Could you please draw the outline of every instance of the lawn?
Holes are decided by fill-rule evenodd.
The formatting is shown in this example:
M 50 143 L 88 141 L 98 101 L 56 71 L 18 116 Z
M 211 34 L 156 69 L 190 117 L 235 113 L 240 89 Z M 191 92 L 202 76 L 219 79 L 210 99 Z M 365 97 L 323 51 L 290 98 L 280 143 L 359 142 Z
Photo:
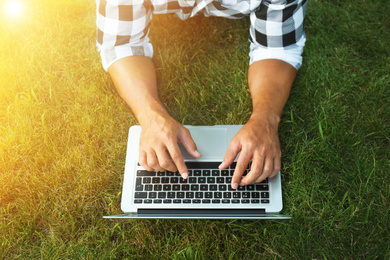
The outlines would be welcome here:
M 63 1 L 33 0 L 25 2 L 24 14 L 14 17 L 2 13 L 0 19 L 0 259 L 206 259 L 390 259 L 390 184 L 390 34 L 389 1 L 369 0 L 310 0 L 305 28 L 308 39 L 303 56 L 304 61 L 283 114 L 280 130 L 284 205 L 283 213 L 292 216 L 291 220 L 146 220 L 117 221 L 102 219 L 104 215 L 120 213 L 120 201 L 128 128 L 137 123 L 131 112 L 117 94 L 109 77 L 102 68 L 95 44 L 95 1 L 79 0 Z M 154 16 L 150 36 L 155 49 L 154 61 L 157 68 L 161 99 L 173 117 L 185 125 L 244 124 L 251 114 L 251 103 L 246 80 L 248 65 L 248 20 L 231 20 L 197 17 L 183 22 L 171 16 Z

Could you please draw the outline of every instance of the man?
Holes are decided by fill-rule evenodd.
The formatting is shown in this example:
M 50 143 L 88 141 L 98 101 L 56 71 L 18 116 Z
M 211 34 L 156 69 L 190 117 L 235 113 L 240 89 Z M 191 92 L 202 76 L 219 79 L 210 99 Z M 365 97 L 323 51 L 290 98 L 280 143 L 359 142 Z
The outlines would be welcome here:
M 148 34 L 152 14 L 173 13 L 183 20 L 198 14 L 231 18 L 250 17 L 250 65 L 248 73 L 248 82 L 253 104 L 253 111 L 248 121 L 231 141 L 220 168 L 227 168 L 241 151 L 231 184 L 234 190 L 240 185 L 260 182 L 268 177 L 272 177 L 278 173 L 281 167 L 281 153 L 278 135 L 278 127 L 283 108 L 288 98 L 294 79 L 302 61 L 301 55 L 305 41 L 303 26 L 307 0 L 139 0 L 97 0 L 98 47 L 101 54 L 104 69 L 108 71 L 120 95 L 130 107 L 143 129 L 140 142 L 140 164 L 149 171 L 179 171 L 183 178 L 189 177 L 187 169 L 178 146 L 178 142 L 182 143 L 188 152 L 195 157 L 201 157 L 188 130 L 172 118 L 159 100 L 157 86 L 155 69 L 151 59 L 153 52 L 152 46 L 149 42 Z M 243 172 L 252 159 L 251 171 L 242 179 Z

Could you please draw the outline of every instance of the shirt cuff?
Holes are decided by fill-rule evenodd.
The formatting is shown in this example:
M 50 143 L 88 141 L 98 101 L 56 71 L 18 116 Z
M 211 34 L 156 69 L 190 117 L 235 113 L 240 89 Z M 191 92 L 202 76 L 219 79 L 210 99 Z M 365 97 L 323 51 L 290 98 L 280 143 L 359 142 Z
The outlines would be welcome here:
M 98 49 L 100 53 L 104 70 L 107 71 L 110 66 L 115 62 L 123 58 L 133 56 L 144 56 L 152 58 L 153 54 L 153 48 L 151 43 L 147 42 L 140 45 L 135 45 L 125 44 L 118 46 L 108 48 L 103 46 L 98 43 L 97 44 Z
M 267 48 L 261 45 L 252 42 L 250 45 L 250 54 L 249 52 L 250 60 L 250 66 L 254 62 L 261 60 L 270 59 L 274 59 L 281 60 L 290 64 L 298 71 L 302 64 L 302 54 L 306 39 L 305 35 L 303 35 L 300 40 L 296 43 L 287 47 L 279 48 Z

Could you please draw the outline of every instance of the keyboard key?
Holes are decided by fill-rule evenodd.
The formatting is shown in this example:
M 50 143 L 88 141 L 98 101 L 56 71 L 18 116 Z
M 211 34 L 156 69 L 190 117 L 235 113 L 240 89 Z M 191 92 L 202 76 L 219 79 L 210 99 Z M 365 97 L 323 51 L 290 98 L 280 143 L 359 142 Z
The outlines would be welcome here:
M 186 198 L 189 199 L 194 198 L 194 192 L 186 192 Z
M 212 202 L 214 204 L 220 204 L 221 201 L 218 199 L 213 199 Z
M 164 199 L 163 202 L 165 204 L 171 204 L 172 202 L 172 200 L 170 199 Z
M 145 191 L 152 191 L 153 189 L 153 185 L 145 185 L 144 188 Z
M 243 199 L 242 198 L 241 203 L 246 204 L 247 204 L 251 201 L 248 199 Z
M 175 204 L 180 204 L 181 203 L 181 199 L 174 199 L 173 202 Z
M 144 200 L 144 203 L 147 204 L 151 204 L 152 202 L 152 200 L 151 199 L 148 199 Z
M 150 192 L 147 194 L 149 194 L 148 198 L 149 196 L 149 199 L 153 199 L 157 197 L 157 192 Z
M 203 199 L 202 202 L 204 204 L 208 204 L 212 201 L 209 199 Z
M 138 185 L 136 185 L 135 190 L 136 191 L 143 191 L 144 186 L 140 184 Z
M 194 177 L 189 177 L 189 183 L 197 183 L 197 180 L 196 179 L 198 178 Z
M 221 176 L 229 176 L 229 170 L 228 170 L 224 169 L 226 170 L 221 170 Z
M 250 198 L 250 192 L 242 192 L 242 198 Z
M 163 186 L 163 190 L 166 191 L 171 191 L 171 185 L 169 184 L 164 184 Z
M 184 198 L 185 197 L 185 193 L 183 192 L 177 192 L 176 197 L 179 198 Z
M 257 184 L 256 186 L 256 190 L 259 191 L 268 191 L 269 189 L 269 185 L 267 184 Z
M 215 177 L 207 177 L 207 183 L 211 184 L 214 183 L 215 183 Z
M 211 192 L 205 192 L 204 196 L 206 197 L 204 198 L 213 198 L 213 193 Z
M 135 198 L 147 198 L 147 192 L 135 192 Z
M 136 199 L 135 201 L 134 199 L 134 204 L 142 204 L 142 199 Z
M 193 170 L 188 170 L 188 175 L 189 177 L 193 176 Z
M 210 191 L 216 191 L 217 189 L 217 185 L 210 185 L 209 188 Z
M 169 177 L 162 177 L 161 179 L 161 183 L 164 183 L 162 184 L 167 183 L 171 183 L 169 181 Z
M 220 171 L 218 170 L 212 170 L 212 176 L 219 176 L 220 175 Z
M 175 198 L 175 192 L 168 192 L 168 198 Z
M 203 170 L 202 174 L 204 175 L 202 176 L 210 176 L 211 174 L 210 170 Z
M 153 177 L 152 179 L 152 183 L 155 184 L 159 184 L 161 180 L 161 178 L 159 177 Z
M 167 198 L 166 197 L 166 193 L 164 192 L 158 192 L 158 198 L 163 199 Z
M 209 185 L 204 184 L 200 185 L 200 190 L 203 191 L 207 191 L 208 190 L 208 186 Z
M 228 199 L 223 199 L 222 202 L 224 204 L 230 204 L 230 200 Z
M 238 186 L 237 190 L 241 191 L 245 191 L 245 186 Z
M 226 177 L 225 183 L 226 183 L 230 184 L 232 181 L 232 177 Z
M 233 198 L 241 198 L 241 193 L 239 192 L 233 192 Z
M 261 192 L 261 198 L 269 198 L 269 192 Z
M 186 179 L 180 178 L 179 181 L 179 183 L 184 184 L 188 183 L 188 179 Z
M 196 199 L 192 200 L 193 205 L 194 204 L 198 204 L 201 203 L 201 200 L 199 199 Z
M 172 177 L 170 181 L 170 183 L 178 183 L 179 182 L 179 178 L 177 177 Z
M 236 171 L 232 169 L 231 171 L 230 169 L 230 176 L 233 176 L 234 175 L 234 171 Z
M 214 198 L 222 198 L 222 192 L 214 192 Z
M 201 199 L 203 198 L 203 192 L 196 192 L 195 195 L 196 198 Z
M 181 186 L 181 190 L 184 191 L 188 191 L 190 187 L 190 186 L 191 185 L 185 184 Z
M 194 176 L 198 177 L 201 176 L 201 170 L 194 170 Z
M 225 183 L 225 180 L 224 179 L 226 178 L 222 177 L 217 177 L 217 183 Z
M 229 198 L 230 199 L 232 195 L 231 192 L 223 192 L 223 198 L 226 198 L 224 199 Z
M 156 172 L 152 172 L 144 170 L 138 170 L 137 172 L 137 176 L 142 176 L 142 177 L 146 176 L 151 177 L 156 176 Z
M 240 200 L 238 199 L 233 199 L 230 201 L 234 204 L 239 204 L 240 202 Z
M 254 204 L 260 203 L 260 200 L 258 199 L 253 199 L 252 198 L 251 203 Z
M 261 203 L 268 204 L 270 201 L 267 199 L 263 199 L 262 198 Z
M 172 190 L 175 191 L 180 191 L 181 186 L 179 184 L 175 184 L 173 185 L 172 186 Z
M 166 176 L 165 172 L 157 172 L 157 176 Z
M 166 172 L 166 176 L 173 176 L 176 174 L 174 172 L 168 171 Z
M 198 183 L 206 183 L 206 177 L 199 177 L 198 179 Z
M 154 191 L 161 191 L 162 189 L 162 185 L 158 184 L 159 185 L 154 185 Z
M 185 199 L 184 198 L 183 203 L 188 204 L 192 203 L 191 202 L 191 200 L 189 199 Z
M 217 185 L 219 186 L 218 189 L 219 187 L 219 191 L 226 191 L 227 189 L 227 185 L 226 184 Z
M 199 189 L 199 184 L 192 184 L 191 187 L 191 191 L 198 191 Z
M 260 198 L 260 193 L 258 192 L 252 192 L 251 195 L 252 198 Z
M 247 185 L 246 188 L 247 191 L 252 191 L 256 188 L 255 187 L 252 183 L 252 185 Z
M 162 202 L 162 200 L 160 199 L 157 199 L 153 200 L 153 203 L 157 204 L 161 204 Z
M 144 178 L 143 179 L 143 184 L 147 184 L 151 183 L 151 178 L 150 177 L 146 177 Z

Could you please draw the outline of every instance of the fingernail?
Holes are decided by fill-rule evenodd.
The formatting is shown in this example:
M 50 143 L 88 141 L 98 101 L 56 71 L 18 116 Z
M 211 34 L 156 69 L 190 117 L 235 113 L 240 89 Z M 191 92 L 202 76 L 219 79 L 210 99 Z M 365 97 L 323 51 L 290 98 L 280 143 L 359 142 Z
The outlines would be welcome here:
M 238 184 L 237 183 L 233 183 L 232 186 L 233 189 L 237 189 L 238 188 Z
M 219 166 L 218 168 L 221 169 L 225 167 L 225 162 L 222 162 Z
M 245 184 L 241 182 L 239 185 L 241 186 L 245 186 Z
M 195 150 L 195 154 L 199 157 L 201 157 L 201 153 L 197 150 Z
M 188 173 L 183 173 L 181 174 L 182 178 L 187 179 L 188 177 Z

